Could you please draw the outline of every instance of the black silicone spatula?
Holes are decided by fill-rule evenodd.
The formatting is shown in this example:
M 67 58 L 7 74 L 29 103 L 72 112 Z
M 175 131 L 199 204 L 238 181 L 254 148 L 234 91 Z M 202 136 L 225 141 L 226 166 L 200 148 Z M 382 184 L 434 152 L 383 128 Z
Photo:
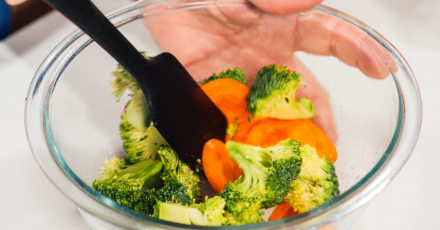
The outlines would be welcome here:
M 224 140 L 227 122 L 224 116 L 202 90 L 177 59 L 169 53 L 163 53 L 147 61 L 134 47 L 95 6 L 90 0 L 43 0 L 60 12 L 87 34 L 133 75 L 140 85 L 147 99 L 154 124 L 167 141 L 191 167 L 201 169 L 201 165 L 198 161 L 201 157 L 202 150 L 206 141 L 213 138 Z

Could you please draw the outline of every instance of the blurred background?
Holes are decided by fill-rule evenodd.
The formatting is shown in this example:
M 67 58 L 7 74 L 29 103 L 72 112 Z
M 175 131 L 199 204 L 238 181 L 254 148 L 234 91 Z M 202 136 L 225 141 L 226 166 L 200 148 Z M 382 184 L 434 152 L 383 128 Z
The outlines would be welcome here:
M 0 0 L 0 99 L 0 141 L 2 160 L 0 166 L 0 229 L 90 229 L 81 217 L 74 204 L 52 185 L 39 168 L 28 146 L 24 128 L 24 105 L 28 87 L 35 72 L 48 53 L 64 38 L 77 28 L 58 13 L 53 11 L 40 0 L 30 0 L 26 3 L 10 7 Z M 410 159 L 402 170 L 389 186 L 372 201 L 362 217 L 352 228 L 357 230 L 424 229 L 440 229 L 437 225 L 438 213 L 437 209 L 440 205 L 438 176 L 440 172 L 437 162 L 440 162 L 440 143 L 437 139 L 436 131 L 440 129 L 439 117 L 440 113 L 440 66 L 440 0 L 325 0 L 323 4 L 344 12 L 362 21 L 376 30 L 391 42 L 404 56 L 412 68 L 418 81 L 422 95 L 424 110 L 423 125 L 419 141 Z M 131 2 L 130 0 L 93 0 L 98 7 L 105 12 Z
M 4 38 L 25 26 L 50 11 L 52 8 L 40 0 L 30 0 L 22 4 L 19 4 L 11 7 L 7 5 L 4 0 L 0 0 L 0 39 Z

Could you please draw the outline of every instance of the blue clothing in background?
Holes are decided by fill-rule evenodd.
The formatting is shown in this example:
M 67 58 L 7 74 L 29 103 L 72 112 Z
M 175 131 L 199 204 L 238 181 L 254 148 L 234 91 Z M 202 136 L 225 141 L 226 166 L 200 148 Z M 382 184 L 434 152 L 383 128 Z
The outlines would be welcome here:
M 0 40 L 1 40 L 7 36 L 9 34 L 11 25 L 11 15 L 10 6 L 7 4 L 6 4 L 5 0 L 0 0 Z

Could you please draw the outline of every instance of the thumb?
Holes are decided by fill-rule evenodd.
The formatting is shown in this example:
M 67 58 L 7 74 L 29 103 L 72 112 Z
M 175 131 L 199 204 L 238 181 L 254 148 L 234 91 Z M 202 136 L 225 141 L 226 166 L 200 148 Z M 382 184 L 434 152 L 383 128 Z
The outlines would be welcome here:
M 276 14 L 290 14 L 308 10 L 320 4 L 323 0 L 249 0 L 250 4 L 251 3 L 258 8 L 266 12 Z

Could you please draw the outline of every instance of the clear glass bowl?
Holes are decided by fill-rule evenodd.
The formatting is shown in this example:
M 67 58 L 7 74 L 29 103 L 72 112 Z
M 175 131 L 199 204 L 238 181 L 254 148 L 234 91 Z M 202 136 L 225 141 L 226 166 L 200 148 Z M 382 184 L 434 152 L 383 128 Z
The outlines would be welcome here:
M 26 128 L 28 139 L 35 157 L 48 178 L 67 196 L 76 203 L 82 215 L 93 229 L 201 229 L 206 227 L 181 225 L 156 219 L 123 207 L 94 191 L 91 187 L 92 182 L 100 176 L 100 168 L 106 158 L 124 155 L 118 129 L 121 113 L 129 98 L 126 94 L 117 104 L 109 88 L 116 62 L 87 36 L 80 31 L 75 31 L 58 45 L 47 57 L 38 70 L 31 84 L 26 105 Z M 214 227 L 218 229 L 316 229 L 322 227 L 326 229 L 344 229 L 360 216 L 366 203 L 382 190 L 398 172 L 409 157 L 416 143 L 421 124 L 421 101 L 416 81 L 410 68 L 404 59 L 392 45 L 377 33 L 357 20 L 321 5 L 312 11 L 332 15 L 338 20 L 347 22 L 359 28 L 387 51 L 397 65 L 398 71 L 390 74 L 385 80 L 376 80 L 366 77 L 358 70 L 343 63 L 332 57 L 312 55 L 299 52 L 295 54 L 313 74 L 329 93 L 339 139 L 336 145 L 339 156 L 335 165 L 340 182 L 341 195 L 321 206 L 306 213 L 272 222 L 240 226 Z M 109 18 L 138 49 L 154 55 L 164 51 L 174 52 L 172 47 L 178 47 L 186 51 L 177 58 L 197 54 L 195 43 L 184 36 L 176 37 L 172 41 L 161 41 L 161 34 L 152 35 L 143 21 L 157 23 L 166 30 L 173 31 L 175 25 L 160 24 L 165 15 L 172 15 L 182 21 L 193 15 L 205 14 L 221 7 L 232 12 L 247 4 L 243 2 L 223 2 L 151 1 L 134 3 L 107 14 Z M 203 58 L 208 63 L 216 65 L 218 56 L 208 56 Z M 164 50 L 160 44 L 171 42 L 176 45 Z M 237 60 L 237 67 L 246 68 L 246 60 Z M 282 31 L 277 31 L 277 36 L 292 36 Z M 207 32 L 217 35 L 214 27 Z M 282 20 L 288 17 L 271 15 Z M 266 39 L 263 35 L 251 39 Z M 229 49 L 226 45 L 219 52 Z M 271 49 L 269 45 L 261 49 Z M 219 66 L 224 69 L 232 66 Z

